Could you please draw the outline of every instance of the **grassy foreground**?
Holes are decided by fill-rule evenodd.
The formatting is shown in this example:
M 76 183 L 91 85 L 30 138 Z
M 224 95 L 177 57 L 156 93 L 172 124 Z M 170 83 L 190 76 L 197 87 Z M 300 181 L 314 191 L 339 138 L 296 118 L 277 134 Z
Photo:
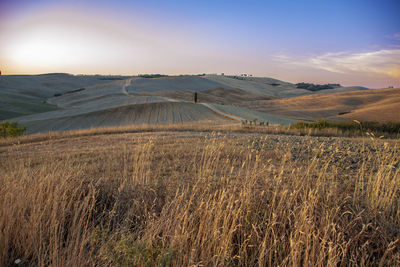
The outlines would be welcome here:
M 223 135 L 217 133 L 191 132 L 128 133 L 72 136 L 55 139 L 27 139 L 19 144 L 3 143 L 0 152 L 0 265 L 11 265 L 19 258 L 22 265 L 54 266 L 233 266 L 261 266 L 272 265 L 295 266 L 400 265 L 400 205 L 399 143 L 395 140 L 382 140 L 302 137 L 235 133 Z

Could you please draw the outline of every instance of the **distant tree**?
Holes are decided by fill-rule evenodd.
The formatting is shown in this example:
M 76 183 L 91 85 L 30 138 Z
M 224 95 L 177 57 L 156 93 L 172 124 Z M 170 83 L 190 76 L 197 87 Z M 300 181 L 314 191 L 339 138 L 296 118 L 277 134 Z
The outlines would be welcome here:
M 297 88 L 304 89 L 312 91 L 316 91 L 328 89 L 335 89 L 333 88 L 338 87 L 337 85 L 341 86 L 339 85 L 341 84 L 333 84 L 331 85 L 327 84 L 321 85 L 317 84 L 307 83 L 301 82 L 303 83 L 297 83 L 296 86 Z M 331 86 L 334 85 L 336 86 Z
M 137 76 L 144 78 L 157 78 L 168 77 L 168 75 L 160 74 L 140 74 Z

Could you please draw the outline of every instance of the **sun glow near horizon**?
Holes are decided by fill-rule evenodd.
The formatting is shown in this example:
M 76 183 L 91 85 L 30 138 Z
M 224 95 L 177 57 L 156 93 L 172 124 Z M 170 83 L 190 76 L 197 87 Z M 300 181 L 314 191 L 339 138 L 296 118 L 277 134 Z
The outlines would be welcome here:
M 101 12 L 88 16 L 70 9 L 66 11 L 55 9 L 33 16 L 15 24 L 3 31 L 2 37 L 7 40 L 0 48 L 0 57 L 2 62 L 7 62 L 7 69 L 9 73 L 37 74 L 43 72 L 49 72 L 60 71 L 74 73 L 109 73 L 128 74 L 146 72 L 182 73 L 183 66 L 188 66 L 188 72 L 202 72 L 204 68 L 191 66 L 193 61 L 201 64 L 206 61 L 211 62 L 216 58 L 225 56 L 221 54 L 211 54 L 202 48 L 209 48 L 206 43 L 190 33 L 181 33 L 164 29 L 155 29 L 156 27 L 146 22 L 136 23 L 126 20 L 117 19 L 112 16 L 107 16 Z
M 120 25 L 116 23 L 106 23 L 101 19 L 94 17 L 89 17 L 78 14 L 72 14 L 68 12 L 55 11 L 33 17 L 14 25 L 7 31 L 5 31 L 3 36 L 7 36 L 7 42 L 2 47 L 2 52 L 3 60 L 7 62 L 9 70 L 26 72 L 30 70 L 34 73 L 45 71 L 51 71 L 62 69 L 71 72 L 81 71 L 85 69 L 90 72 L 90 67 L 94 67 L 92 71 L 101 70 L 101 65 L 106 64 L 110 67 L 114 67 L 118 64 L 128 59 L 137 60 L 145 49 L 144 45 L 137 41 L 133 36 L 144 36 L 139 31 L 129 32 Z

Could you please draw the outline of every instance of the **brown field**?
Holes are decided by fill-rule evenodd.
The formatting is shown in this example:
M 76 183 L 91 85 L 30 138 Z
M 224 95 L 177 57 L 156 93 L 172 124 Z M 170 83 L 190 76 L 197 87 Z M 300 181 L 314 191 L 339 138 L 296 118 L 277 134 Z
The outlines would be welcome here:
M 51 266 L 262 266 L 270 265 L 295 266 L 341 266 L 400 265 L 400 153 L 399 140 L 299 136 L 266 134 L 231 128 L 219 129 L 215 127 L 185 126 L 169 129 L 165 126 L 103 129 L 37 135 L 3 140 L 0 144 L 0 265 L 11 266 L 16 259 L 20 259 L 22 265 Z
M 327 120 L 344 120 L 355 119 L 367 121 L 391 121 L 400 122 L 400 88 L 389 89 L 383 89 L 365 90 L 342 93 L 330 94 L 318 94 L 272 100 L 256 101 L 248 103 L 254 110 L 298 119 L 309 120 L 316 120 L 320 118 Z

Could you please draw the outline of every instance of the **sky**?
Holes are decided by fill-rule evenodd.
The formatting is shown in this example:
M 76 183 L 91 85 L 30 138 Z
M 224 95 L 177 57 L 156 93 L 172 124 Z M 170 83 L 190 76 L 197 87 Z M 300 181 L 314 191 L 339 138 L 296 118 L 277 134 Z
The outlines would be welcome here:
M 400 1 L 396 0 L 302 0 L 268 0 L 228 1 L 218 0 L 186 1 L 170 0 L 166 1 L 152 0 L 143 1 L 113 0 L 58 0 L 0 0 L 0 69 L 3 74 L 35 74 L 57 72 L 77 74 L 134 75 L 146 73 L 179 74 L 217 73 L 234 74 L 248 73 L 256 76 L 271 77 L 291 82 L 336 83 L 347 85 L 359 85 L 371 88 L 379 88 L 391 86 L 400 87 Z

